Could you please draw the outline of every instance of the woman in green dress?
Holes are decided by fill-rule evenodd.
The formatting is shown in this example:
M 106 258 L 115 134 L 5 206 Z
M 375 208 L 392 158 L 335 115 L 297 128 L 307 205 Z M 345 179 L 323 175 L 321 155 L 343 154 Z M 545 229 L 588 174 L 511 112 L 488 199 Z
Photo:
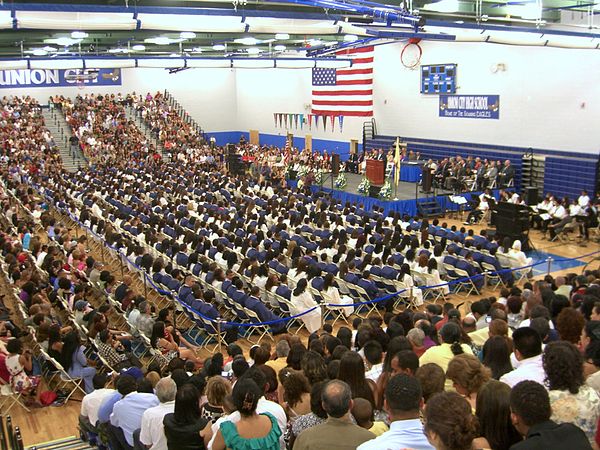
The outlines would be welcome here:
M 241 417 L 238 422 L 226 421 L 220 424 L 220 428 L 216 435 L 213 445 L 213 450 L 280 450 L 280 439 L 281 433 L 276 418 L 268 413 L 257 413 L 257 404 L 263 393 L 253 380 L 242 378 L 235 384 L 232 395 L 234 404 Z

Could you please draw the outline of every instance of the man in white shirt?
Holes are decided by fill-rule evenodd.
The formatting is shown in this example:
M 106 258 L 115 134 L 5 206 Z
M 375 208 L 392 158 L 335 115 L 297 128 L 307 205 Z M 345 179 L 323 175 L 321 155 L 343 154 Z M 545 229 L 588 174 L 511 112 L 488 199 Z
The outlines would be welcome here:
M 143 413 L 139 437 L 139 441 L 150 450 L 167 450 L 167 443 L 164 431 L 163 420 L 165 415 L 174 412 L 175 397 L 178 388 L 172 378 L 162 378 L 157 384 L 155 388 L 155 393 L 161 403 L 157 406 L 150 408 Z M 134 433 L 134 441 L 136 437 L 136 433 Z
M 92 433 L 97 435 L 98 433 L 96 426 L 98 422 L 98 412 L 100 407 L 105 399 L 113 394 L 116 390 L 105 388 L 108 379 L 105 374 L 98 373 L 93 378 L 94 391 L 88 394 L 83 397 L 81 407 L 79 419 L 80 428 L 86 432 Z
M 581 196 L 578 199 L 577 204 L 582 208 L 584 208 L 588 206 L 590 201 L 590 199 L 586 190 L 582 190 Z
M 510 386 L 511 388 L 521 381 L 530 380 L 537 382 L 545 386 L 545 373 L 542 362 L 542 340 L 538 333 L 532 328 L 528 327 L 524 327 L 516 329 L 512 335 L 515 348 L 514 352 L 517 359 L 520 363 L 518 367 L 512 371 L 507 373 L 500 378 L 500 381 Z

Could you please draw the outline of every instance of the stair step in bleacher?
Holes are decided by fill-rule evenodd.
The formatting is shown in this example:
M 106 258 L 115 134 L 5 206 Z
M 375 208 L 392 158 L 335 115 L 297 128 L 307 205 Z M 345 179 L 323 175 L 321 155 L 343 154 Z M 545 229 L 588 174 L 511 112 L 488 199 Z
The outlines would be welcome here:
M 88 443 L 84 442 L 79 438 L 72 436 L 65 438 L 51 441 L 27 447 L 27 450 L 83 450 L 92 448 Z

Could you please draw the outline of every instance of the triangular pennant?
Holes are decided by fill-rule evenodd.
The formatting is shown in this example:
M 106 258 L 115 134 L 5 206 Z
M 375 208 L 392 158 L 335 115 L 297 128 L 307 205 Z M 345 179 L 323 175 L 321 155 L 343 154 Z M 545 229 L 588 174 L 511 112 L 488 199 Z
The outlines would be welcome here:
M 308 120 L 309 130 L 312 130 L 312 120 L 313 116 L 312 114 L 308 114 L 307 116 Z
M 298 127 L 298 122 L 299 114 L 294 114 L 295 129 L 299 128 Z
M 343 124 L 344 116 L 340 115 L 339 117 L 338 115 L 340 130 L 341 133 L 343 130 Z
M 277 114 L 275 113 L 273 113 L 274 120 L 275 126 L 276 128 L 277 126 Z
M 319 117 L 318 115 L 314 115 L 315 122 L 315 126 L 318 131 Z
M 301 129 L 303 129 L 304 119 L 304 114 L 299 114 L 300 125 Z
M 288 127 L 287 123 L 288 119 L 288 115 L 287 114 L 283 114 L 284 118 L 285 128 L 287 129 Z
M 283 118 L 281 113 L 278 113 L 279 127 L 281 128 L 283 123 L 282 122 Z
M 332 133 L 334 131 L 335 121 L 335 116 L 333 115 L 330 116 L 331 122 L 331 129 Z
M 293 121 L 293 115 L 292 113 L 288 113 L 289 119 L 289 123 L 290 129 L 291 129 Z
M 327 118 L 326 116 L 322 116 L 322 120 L 324 129 L 325 132 L 326 130 L 327 122 Z

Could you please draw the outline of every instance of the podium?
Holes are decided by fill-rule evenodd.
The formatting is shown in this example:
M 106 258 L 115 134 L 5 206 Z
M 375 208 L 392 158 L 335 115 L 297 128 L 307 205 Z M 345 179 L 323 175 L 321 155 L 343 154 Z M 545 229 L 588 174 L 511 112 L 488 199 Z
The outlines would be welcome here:
M 426 193 L 432 192 L 432 169 L 428 167 L 423 167 L 422 174 L 422 190 L 425 194 Z
M 385 178 L 385 161 L 384 161 L 370 159 L 366 161 L 366 175 L 369 180 L 372 184 L 379 185 L 383 185 Z

